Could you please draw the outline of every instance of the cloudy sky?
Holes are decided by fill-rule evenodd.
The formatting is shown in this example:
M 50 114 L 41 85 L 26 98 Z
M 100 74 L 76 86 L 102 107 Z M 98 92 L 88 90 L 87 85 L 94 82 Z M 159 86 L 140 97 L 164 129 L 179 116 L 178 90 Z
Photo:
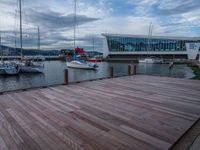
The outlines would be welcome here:
M 199 0 L 124 0 L 77 0 L 77 46 L 85 47 L 88 50 L 92 50 L 93 42 L 96 50 L 101 50 L 102 40 L 101 33 L 133 34 L 148 34 L 148 29 L 151 22 L 154 24 L 153 35 L 187 36 L 200 36 L 200 4 Z M 41 45 L 42 49 L 57 49 L 73 47 L 74 7 L 74 0 L 22 0 L 23 16 L 23 41 L 24 47 L 36 48 L 37 42 L 37 26 L 40 26 L 41 36 Z M 19 47 L 19 0 L 0 0 L 0 30 L 3 37 L 3 45 L 15 46 L 15 32 L 17 39 L 17 47 Z

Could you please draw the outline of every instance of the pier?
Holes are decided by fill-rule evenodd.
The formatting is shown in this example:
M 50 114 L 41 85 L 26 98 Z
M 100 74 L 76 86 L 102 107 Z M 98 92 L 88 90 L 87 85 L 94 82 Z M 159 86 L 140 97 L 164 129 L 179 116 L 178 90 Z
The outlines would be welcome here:
M 0 149 L 15 149 L 34 150 L 38 149 L 51 150 L 137 150 L 149 149 L 154 150 L 160 149 L 165 150 L 171 148 L 176 145 L 188 130 L 197 122 L 200 117 L 200 81 L 154 76 L 138 75 L 136 76 L 131 76 L 76 83 L 52 87 L 34 89 L 23 91 L 5 93 L 0 96 Z

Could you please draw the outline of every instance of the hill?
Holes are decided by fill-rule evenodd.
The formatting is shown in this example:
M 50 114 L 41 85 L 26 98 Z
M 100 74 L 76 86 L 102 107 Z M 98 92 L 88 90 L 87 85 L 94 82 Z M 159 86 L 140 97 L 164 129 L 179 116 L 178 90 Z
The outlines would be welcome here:
M 56 56 L 60 54 L 60 51 L 58 50 L 44 50 L 28 49 L 23 49 L 23 55 L 30 56 L 40 55 L 49 56 L 49 55 L 52 56 Z M 7 46 L 2 45 L 1 48 L 3 51 L 3 55 L 21 56 L 19 55 L 21 55 L 21 49 L 19 48 L 14 48 Z M 0 51 L 1 53 L 1 49 Z

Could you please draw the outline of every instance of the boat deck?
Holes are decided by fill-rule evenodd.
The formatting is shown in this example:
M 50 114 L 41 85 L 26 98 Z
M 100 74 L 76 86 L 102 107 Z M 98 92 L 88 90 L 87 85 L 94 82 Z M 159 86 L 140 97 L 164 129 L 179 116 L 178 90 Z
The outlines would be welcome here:
M 15 150 L 21 149 L 26 150 L 34 150 L 39 149 L 52 150 L 121 150 L 168 149 L 200 118 L 200 81 L 163 77 L 147 76 L 138 76 L 124 77 L 72 84 L 67 86 L 61 86 L 30 90 L 22 92 L 8 93 L 0 96 L 0 150 L 8 149 Z

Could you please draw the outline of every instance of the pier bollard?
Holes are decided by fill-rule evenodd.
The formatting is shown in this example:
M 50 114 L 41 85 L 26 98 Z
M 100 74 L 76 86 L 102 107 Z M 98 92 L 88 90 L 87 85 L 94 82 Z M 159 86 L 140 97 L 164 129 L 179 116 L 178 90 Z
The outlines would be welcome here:
M 109 77 L 112 78 L 113 78 L 113 67 L 110 67 L 109 70 Z
M 135 64 L 134 66 L 134 70 L 133 75 L 137 75 L 137 68 Z
M 68 69 L 65 69 L 64 72 L 64 84 L 67 85 L 68 85 L 69 82 L 68 77 Z
M 131 65 L 128 65 L 128 76 L 132 75 L 131 74 Z

